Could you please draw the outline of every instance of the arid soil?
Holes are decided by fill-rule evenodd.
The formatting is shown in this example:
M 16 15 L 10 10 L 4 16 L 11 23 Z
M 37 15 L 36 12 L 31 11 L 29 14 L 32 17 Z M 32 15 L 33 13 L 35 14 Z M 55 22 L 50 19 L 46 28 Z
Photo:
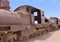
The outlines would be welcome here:
M 26 41 L 29 42 L 60 42 L 60 30 L 56 30 L 58 31 L 49 32 L 51 33 L 46 34 L 33 38 L 32 38 Z

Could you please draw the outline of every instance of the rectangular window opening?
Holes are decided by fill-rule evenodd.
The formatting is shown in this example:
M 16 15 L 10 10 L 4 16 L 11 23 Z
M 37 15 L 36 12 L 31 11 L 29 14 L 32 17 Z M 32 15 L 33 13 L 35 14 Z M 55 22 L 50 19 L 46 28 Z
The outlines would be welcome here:
M 34 12 L 34 16 L 38 16 L 37 12 Z

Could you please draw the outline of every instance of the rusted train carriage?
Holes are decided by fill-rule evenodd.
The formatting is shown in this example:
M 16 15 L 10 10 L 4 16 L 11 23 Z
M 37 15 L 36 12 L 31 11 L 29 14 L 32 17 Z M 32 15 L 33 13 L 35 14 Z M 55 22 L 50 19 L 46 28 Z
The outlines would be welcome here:
M 44 16 L 44 12 L 43 11 L 28 5 L 21 6 L 15 9 L 13 13 L 12 11 L 11 13 L 8 0 L 4 0 L 5 3 L 8 3 L 3 6 L 1 4 L 0 9 L 0 42 L 8 42 L 21 41 L 27 40 L 29 38 L 34 37 L 45 34 L 45 33 L 58 29 L 59 25 L 59 23 L 60 23 L 58 18 L 53 17 L 49 19 L 48 19 Z M 1 0 L 0 3 L 4 2 Z

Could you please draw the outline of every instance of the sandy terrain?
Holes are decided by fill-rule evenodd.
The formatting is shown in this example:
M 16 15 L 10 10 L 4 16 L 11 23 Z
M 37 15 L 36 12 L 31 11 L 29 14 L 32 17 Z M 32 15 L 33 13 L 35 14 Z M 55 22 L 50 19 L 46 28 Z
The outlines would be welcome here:
M 60 42 L 60 30 L 56 30 L 58 31 L 51 32 L 47 34 L 42 35 L 44 36 L 39 36 L 28 40 L 27 42 Z

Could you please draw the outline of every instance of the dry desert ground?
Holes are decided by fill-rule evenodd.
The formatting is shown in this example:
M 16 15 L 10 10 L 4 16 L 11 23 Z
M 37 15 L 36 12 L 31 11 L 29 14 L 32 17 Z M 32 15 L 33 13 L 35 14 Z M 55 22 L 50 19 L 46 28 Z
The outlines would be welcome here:
M 60 42 L 60 30 L 56 30 L 58 31 L 54 31 L 47 34 L 45 34 L 41 36 L 40 36 L 27 40 L 27 42 Z

